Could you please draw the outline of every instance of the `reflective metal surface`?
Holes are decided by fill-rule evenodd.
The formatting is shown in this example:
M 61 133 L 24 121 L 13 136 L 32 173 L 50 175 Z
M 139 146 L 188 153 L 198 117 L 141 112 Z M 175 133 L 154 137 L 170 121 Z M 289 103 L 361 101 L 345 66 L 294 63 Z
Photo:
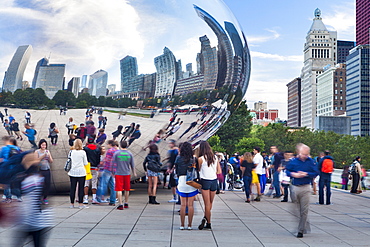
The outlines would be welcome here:
M 9 58 L 14 50 L 10 49 L 25 44 L 32 44 L 33 52 L 23 79 L 31 82 L 37 61 L 46 56 L 54 63 L 66 64 L 66 81 L 75 76 L 90 75 L 101 69 L 108 72 L 108 84 L 115 84 L 127 93 L 133 89 L 133 81 L 137 81 L 136 76 L 144 79 L 155 73 L 155 85 L 146 96 L 159 97 L 169 100 L 176 95 L 182 97 L 191 92 L 204 90 L 208 91 L 207 98 L 213 100 L 203 107 L 203 114 L 193 113 L 189 115 L 179 113 L 178 118 L 184 118 L 184 123 L 180 130 L 168 138 L 178 139 L 191 123 L 199 119 L 196 127 L 191 129 L 180 141 L 189 141 L 195 145 L 201 140 L 206 140 L 216 132 L 239 105 L 247 89 L 250 75 L 250 57 L 246 39 L 236 19 L 226 5 L 221 0 L 155 0 L 116 1 L 110 0 L 83 0 L 77 2 L 73 0 L 59 1 L 8 1 L 7 5 L 0 8 L 0 26 L 3 30 L 3 38 L 13 33 L 11 42 L 0 37 L 0 43 L 8 42 L 9 51 L 1 59 L 1 63 L 10 63 L 4 57 Z M 142 176 L 144 172 L 141 164 L 146 153 L 142 149 L 154 134 L 167 125 L 171 114 L 166 114 L 166 121 L 158 120 L 156 115 L 153 119 L 138 119 L 134 121 L 142 126 L 154 124 L 152 128 L 142 128 L 142 137 L 130 146 L 130 150 L 134 153 L 138 176 Z M 58 176 L 56 190 L 66 190 L 69 182 Z M 164 159 L 168 148 L 165 140 L 159 143 L 161 155 Z M 134 63 L 134 80 L 128 75 L 131 70 L 127 67 L 130 63 Z M 4 27 L 8 23 L 13 23 L 11 27 Z M 117 127 L 108 125 L 113 131 Z M 60 156 L 60 164 L 64 163 Z

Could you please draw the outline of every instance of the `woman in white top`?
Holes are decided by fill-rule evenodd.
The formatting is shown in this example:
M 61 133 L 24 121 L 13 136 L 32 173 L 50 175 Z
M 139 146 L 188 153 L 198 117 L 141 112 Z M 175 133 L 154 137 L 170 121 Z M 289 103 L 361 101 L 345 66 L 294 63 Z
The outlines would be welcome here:
M 71 184 L 70 193 L 70 201 L 71 205 L 70 208 L 74 208 L 75 194 L 76 188 L 78 183 L 78 196 L 79 208 L 86 208 L 82 205 L 84 193 L 84 188 L 86 173 L 85 167 L 88 163 L 86 153 L 83 149 L 82 141 L 80 139 L 76 139 L 72 148 L 69 155 L 71 159 L 71 168 L 68 174 L 70 178 L 70 186 Z
M 34 152 L 36 153 L 38 158 L 41 158 L 41 161 L 39 165 L 40 174 L 44 177 L 43 192 L 42 204 L 43 203 L 48 205 L 48 201 L 47 197 L 49 192 L 51 181 L 51 179 L 50 164 L 54 162 L 52 156 L 50 152 L 47 148 L 47 142 L 45 139 L 41 139 L 38 145 L 39 149 Z
M 200 175 L 202 187 L 202 195 L 205 207 L 204 216 L 201 223 L 198 227 L 199 230 L 206 229 L 211 230 L 211 211 L 214 198 L 216 193 L 217 187 L 217 174 L 220 174 L 222 171 L 219 162 L 217 158 L 213 152 L 208 142 L 202 141 L 199 146 L 198 161 L 200 171 Z
M 75 126 L 75 122 L 74 124 L 73 119 L 74 118 L 70 117 L 68 123 L 67 122 L 66 126 L 68 130 L 68 135 L 73 134 Z

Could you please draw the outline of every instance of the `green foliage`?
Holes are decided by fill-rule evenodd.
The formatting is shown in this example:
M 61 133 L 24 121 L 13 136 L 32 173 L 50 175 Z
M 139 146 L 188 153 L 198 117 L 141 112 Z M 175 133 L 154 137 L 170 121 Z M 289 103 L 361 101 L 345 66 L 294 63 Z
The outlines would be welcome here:
M 213 151 L 218 152 L 225 152 L 226 150 L 221 145 L 221 140 L 219 136 L 217 135 L 213 135 L 215 136 L 210 137 L 208 140 L 209 143 L 213 150 Z
M 59 106 L 59 105 L 66 106 L 68 102 L 68 106 L 74 106 L 76 103 L 76 98 L 72 92 L 67 91 L 63 90 L 60 90 L 54 95 L 53 100 L 55 103 L 55 104 Z
M 0 93 L 0 105 L 5 106 L 3 105 L 8 105 L 14 103 L 14 101 L 13 94 L 10 92 L 8 91 L 4 92 L 4 91 Z
M 240 139 L 244 137 L 248 137 L 252 126 L 251 119 L 247 106 L 244 101 L 240 105 L 240 106 L 230 117 L 226 122 L 219 130 L 217 133 L 221 140 L 221 144 L 226 150 L 229 154 L 235 152 L 236 146 Z
M 242 155 L 243 154 L 246 152 L 252 152 L 254 147 L 258 146 L 259 147 L 263 150 L 265 146 L 265 142 L 260 139 L 255 137 L 243 137 L 236 145 L 236 152 L 237 152 Z
M 46 106 L 53 108 L 54 106 L 54 102 L 49 99 L 45 94 L 44 90 L 40 88 L 35 89 L 29 88 L 28 88 L 24 90 L 18 89 L 14 92 L 13 97 L 13 101 L 16 107 L 25 108 L 39 107 Z
M 136 106 L 137 102 L 137 100 L 134 100 L 130 98 L 120 98 L 117 103 L 119 108 L 126 108 L 134 106 Z
M 96 97 L 91 95 L 87 93 L 82 93 L 84 94 L 80 94 L 77 98 L 76 105 L 76 107 L 78 103 L 82 101 L 86 101 L 84 102 L 88 105 L 86 106 L 92 106 L 97 104 L 97 99 Z
M 88 106 L 87 102 L 84 100 L 77 102 L 76 105 L 77 108 L 87 108 Z

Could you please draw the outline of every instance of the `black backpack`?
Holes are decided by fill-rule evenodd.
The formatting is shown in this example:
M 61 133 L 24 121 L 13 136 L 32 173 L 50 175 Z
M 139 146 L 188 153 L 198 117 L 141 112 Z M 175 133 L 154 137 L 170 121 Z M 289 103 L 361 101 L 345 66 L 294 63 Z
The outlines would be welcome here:
M 355 162 L 350 165 L 348 173 L 351 175 L 355 175 L 356 173 L 356 163 Z
M 7 161 L 0 163 L 0 183 L 3 184 L 9 184 L 15 181 L 15 180 L 19 180 L 20 175 L 21 174 L 25 172 L 25 170 L 22 164 L 23 157 L 27 154 L 33 152 L 33 150 L 22 152 L 21 151 L 17 152 L 11 150 L 13 153 L 8 159 Z

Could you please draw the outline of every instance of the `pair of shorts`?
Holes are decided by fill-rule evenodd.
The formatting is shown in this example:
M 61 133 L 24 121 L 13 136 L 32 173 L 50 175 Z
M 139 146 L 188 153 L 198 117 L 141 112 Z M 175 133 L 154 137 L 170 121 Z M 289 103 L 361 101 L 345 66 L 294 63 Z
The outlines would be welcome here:
M 159 172 L 155 172 L 148 169 L 147 172 L 147 176 L 150 177 L 148 176 L 157 177 L 159 174 Z
M 85 187 L 89 187 L 90 186 L 90 182 L 91 180 L 92 189 L 97 189 L 98 175 L 98 174 L 97 170 L 92 170 L 91 168 L 92 179 L 88 180 L 85 180 Z
M 217 179 L 212 180 L 202 179 L 201 180 L 202 190 L 205 190 L 216 191 L 218 186 L 217 183 Z
M 185 197 L 189 198 L 187 197 L 192 197 L 198 194 L 199 192 L 198 190 L 192 191 L 194 192 L 187 193 L 181 192 L 177 190 L 176 189 L 177 194 L 181 197 Z
M 170 174 L 169 183 L 171 187 L 176 187 L 178 184 L 178 179 L 175 178 L 175 173 L 173 172 Z
M 115 191 L 130 191 L 130 175 L 115 175 Z
M 252 184 L 259 183 L 259 179 L 257 174 L 254 169 L 253 171 L 252 169 L 252 183 L 251 181 Z

